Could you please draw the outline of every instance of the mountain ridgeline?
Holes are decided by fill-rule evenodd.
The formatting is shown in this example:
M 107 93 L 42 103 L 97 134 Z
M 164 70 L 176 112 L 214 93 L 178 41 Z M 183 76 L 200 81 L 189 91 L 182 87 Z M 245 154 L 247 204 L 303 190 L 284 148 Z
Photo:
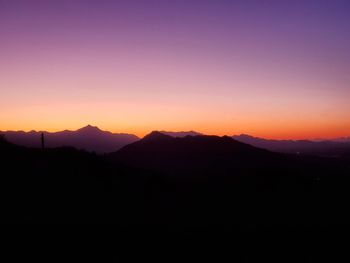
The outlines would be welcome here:
M 277 155 L 269 152 L 237 141 L 227 136 L 222 137 L 201 135 L 180 137 L 173 137 L 160 132 L 154 131 L 140 140 L 125 146 L 115 153 L 109 154 L 110 158 L 126 164 L 167 173 L 178 174 L 217 173 L 221 173 L 236 169 L 253 161 L 260 164 L 267 162 L 272 159 L 277 157 Z
M 75 131 L 71 131 L 67 130 L 59 132 L 35 131 L 26 132 L 20 131 L 5 131 L 0 133 L 5 136 L 6 140 L 15 144 L 35 148 L 41 148 L 41 136 L 43 133 L 45 140 L 45 147 L 51 148 L 68 146 L 100 154 L 107 154 L 115 152 L 125 146 L 141 139 L 135 135 L 126 133 L 113 133 L 101 130 L 97 127 L 89 125 Z M 242 134 L 240 135 L 230 136 L 236 141 L 273 152 L 331 157 L 335 158 L 342 157 L 350 157 L 350 141 L 348 137 L 331 140 L 271 140 L 255 137 L 248 135 Z M 184 138 L 190 136 L 194 137 L 205 135 L 194 131 L 181 131 L 179 132 L 165 131 L 158 132 L 176 138 Z
M 265 149 L 276 152 L 296 154 L 311 155 L 319 156 L 336 157 L 350 157 L 350 141 L 348 138 L 344 138 L 331 140 L 320 140 L 316 141 L 306 140 L 270 140 L 251 136 L 242 134 L 241 135 L 231 136 L 236 140 L 257 147 Z
M 52 133 L 44 131 L 43 133 L 45 137 L 45 147 L 50 148 L 69 146 L 74 147 L 78 149 L 82 149 L 87 151 L 99 153 L 106 153 L 115 151 L 128 144 L 138 140 L 139 138 L 133 134 L 119 133 L 113 133 L 101 130 L 97 127 L 89 125 L 75 131 L 69 131 L 67 130 L 59 132 L 54 132 Z M 41 147 L 40 138 L 42 132 L 32 131 L 28 132 L 18 131 L 8 131 L 4 132 L 1 132 L 9 142 L 20 145 L 30 147 L 37 148 Z

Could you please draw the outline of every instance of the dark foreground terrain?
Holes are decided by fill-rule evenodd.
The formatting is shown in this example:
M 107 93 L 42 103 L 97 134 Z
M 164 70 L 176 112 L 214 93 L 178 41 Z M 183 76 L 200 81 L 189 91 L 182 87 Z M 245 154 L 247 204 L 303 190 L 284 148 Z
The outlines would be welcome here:
M 151 226 L 169 230 L 223 230 L 228 231 L 235 228 L 248 229 L 258 226 L 271 227 L 285 226 L 292 227 L 319 227 L 349 223 L 348 207 L 350 200 L 350 161 L 345 158 L 325 158 L 306 156 L 283 155 L 256 148 L 236 141 L 229 137 L 201 136 L 175 138 L 155 132 L 141 140 L 126 146 L 117 152 L 109 155 L 101 156 L 70 148 L 61 148 L 41 150 L 22 147 L 0 140 L 1 179 L 1 203 L 2 211 L 1 222 L 6 223 L 113 223 L 122 229 L 139 228 Z

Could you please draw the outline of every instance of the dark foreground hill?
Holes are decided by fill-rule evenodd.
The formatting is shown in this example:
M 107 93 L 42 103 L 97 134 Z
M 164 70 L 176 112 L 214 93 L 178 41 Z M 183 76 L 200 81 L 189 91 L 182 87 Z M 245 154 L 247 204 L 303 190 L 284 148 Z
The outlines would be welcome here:
M 124 149 L 112 157 L 120 159 L 111 161 L 107 158 L 71 148 L 61 148 L 41 150 L 16 146 L 0 139 L 1 179 L 1 192 L 2 222 L 13 223 L 113 223 L 122 229 L 131 230 L 153 227 L 170 230 L 212 230 L 229 231 L 237 228 L 245 230 L 260 226 L 269 227 L 286 226 L 298 228 L 305 226 L 323 226 L 348 223 L 350 218 L 346 208 L 350 200 L 349 162 L 338 159 L 293 157 L 269 153 L 235 141 L 229 138 L 205 137 L 176 139 L 154 133 L 139 142 Z M 168 164 L 182 164 L 173 170 Z M 151 166 L 144 166 L 149 161 L 153 161 Z M 147 162 L 140 162 L 141 158 L 146 158 Z M 126 151 L 132 151 L 132 155 L 125 154 Z M 204 164 L 200 167 L 200 158 Z M 220 169 L 219 164 L 225 168 Z
M 140 140 L 124 147 L 115 153 L 110 154 L 110 158 L 129 165 L 176 175 L 183 174 L 183 175 L 204 174 L 224 174 L 228 172 L 234 172 L 240 169 L 248 169 L 251 163 L 259 166 L 276 158 L 280 158 L 281 156 L 269 152 L 237 141 L 227 136 L 222 137 L 201 135 L 195 136 L 188 136 L 180 138 L 167 135 L 160 132 L 154 131 Z
M 52 133 L 44 131 L 45 139 L 45 144 L 47 148 L 64 147 L 68 146 L 92 152 L 101 153 L 106 153 L 113 152 L 128 144 L 138 140 L 139 138 L 133 134 L 117 133 L 113 133 L 101 130 L 97 127 L 89 125 L 75 131 L 71 131 L 67 130 L 59 132 L 52 132 Z M 8 141 L 16 144 L 29 147 L 38 148 L 42 147 L 40 137 L 42 132 L 33 131 L 29 132 L 17 131 L 7 131 L 2 133 Z

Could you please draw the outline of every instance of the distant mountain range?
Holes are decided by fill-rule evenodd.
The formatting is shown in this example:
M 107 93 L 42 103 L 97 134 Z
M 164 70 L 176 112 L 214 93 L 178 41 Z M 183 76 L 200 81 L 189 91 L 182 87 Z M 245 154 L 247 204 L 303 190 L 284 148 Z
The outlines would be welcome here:
M 342 138 L 338 138 L 331 141 L 340 142 L 350 142 L 350 137 L 340 137 Z M 322 140 L 320 141 L 325 141 L 323 140 Z
M 137 136 L 132 134 L 118 133 L 113 133 L 101 130 L 97 127 L 89 125 L 75 131 L 71 131 L 67 130 L 59 132 L 53 132 L 53 133 L 44 131 L 45 141 L 45 146 L 49 148 L 67 146 L 71 146 L 76 148 L 98 153 L 106 153 L 115 151 L 126 145 L 139 140 Z M 22 132 L 24 131 L 6 131 L 0 133 L 4 135 L 6 140 L 13 143 L 24 146 L 36 148 L 41 147 L 40 137 L 42 132 L 38 131 Z
M 251 136 L 244 134 L 232 136 L 235 140 L 252 145 L 253 146 L 265 149 L 276 152 L 286 153 L 301 154 L 315 155 L 333 157 L 344 156 L 350 156 L 350 141 L 347 141 L 346 138 L 339 139 L 318 141 L 306 140 L 270 140 Z
M 110 153 L 114 152 L 129 144 L 136 142 L 140 139 L 136 135 L 124 133 L 113 133 L 106 131 L 102 131 L 97 127 L 89 125 L 75 131 L 71 131 L 67 130 L 59 132 L 51 132 L 43 131 L 45 138 L 45 146 L 49 148 L 67 146 L 71 146 L 80 149 L 101 154 Z M 243 134 L 231 136 L 235 140 L 259 148 L 265 149 L 274 152 L 314 155 L 331 157 L 350 156 L 350 138 L 346 137 L 330 140 L 271 140 Z M 42 131 L 32 131 L 28 132 L 20 131 L 0 131 L 9 142 L 19 145 L 36 148 L 42 147 L 40 138 Z M 197 131 L 182 131 L 178 132 L 168 131 L 159 131 L 157 136 L 165 135 L 169 137 L 178 138 L 205 136 Z M 155 137 L 155 131 L 151 134 L 144 138 Z
M 271 140 L 252 136 L 244 134 L 231 136 L 232 138 L 240 142 L 259 148 L 265 149 L 274 152 L 297 154 L 302 154 L 323 156 L 332 157 L 346 156 L 350 157 L 350 137 L 346 137 L 333 139 L 329 140 L 322 139 L 314 140 Z M 167 132 L 161 131 L 161 133 L 174 137 L 197 136 L 202 134 L 194 131 L 184 132 Z
M 41 133 L 44 133 L 45 139 L 45 147 L 52 148 L 65 146 L 69 146 L 84 150 L 101 154 L 113 152 L 118 150 L 124 146 L 140 139 L 135 134 L 121 133 L 112 133 L 108 131 L 104 131 L 95 126 L 88 125 L 75 131 L 64 130 L 59 132 L 33 131 L 26 132 L 22 131 L 0 131 L 0 134 L 3 134 L 7 141 L 18 145 L 36 148 L 41 147 Z M 178 132 L 162 131 L 160 132 L 173 137 L 180 137 L 201 135 L 202 134 L 194 131 L 184 131 Z

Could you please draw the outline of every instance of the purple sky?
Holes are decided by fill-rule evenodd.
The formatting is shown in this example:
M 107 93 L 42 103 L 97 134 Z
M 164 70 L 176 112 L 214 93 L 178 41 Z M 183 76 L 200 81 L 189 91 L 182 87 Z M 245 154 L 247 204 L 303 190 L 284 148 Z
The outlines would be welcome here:
M 218 0 L 184 1 L 136 1 L 72 0 L 68 1 L 0 0 L 0 130 L 15 129 L 37 129 L 58 130 L 68 128 L 73 129 L 91 123 L 108 130 L 130 132 L 142 135 L 152 130 L 197 130 L 204 133 L 223 134 L 249 133 L 272 138 L 289 138 L 330 137 L 350 135 L 350 0 L 290 0 L 222 1 Z

